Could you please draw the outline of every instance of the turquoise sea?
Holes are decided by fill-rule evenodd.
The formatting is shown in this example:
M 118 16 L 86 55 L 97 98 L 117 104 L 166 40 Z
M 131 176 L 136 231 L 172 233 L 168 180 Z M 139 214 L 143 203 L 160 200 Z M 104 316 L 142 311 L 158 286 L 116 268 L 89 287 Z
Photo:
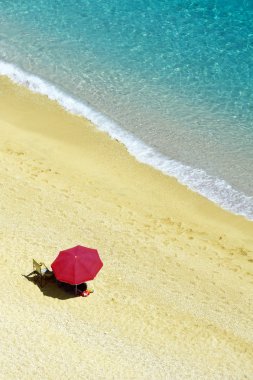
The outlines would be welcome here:
M 253 2 L 249 0 L 183 0 L 106 0 L 0 0 L 0 72 L 38 92 L 46 94 L 70 111 L 88 117 L 101 129 L 123 142 L 131 154 L 141 161 L 149 164 L 169 175 L 177 177 L 179 181 L 229 210 L 253 220 Z

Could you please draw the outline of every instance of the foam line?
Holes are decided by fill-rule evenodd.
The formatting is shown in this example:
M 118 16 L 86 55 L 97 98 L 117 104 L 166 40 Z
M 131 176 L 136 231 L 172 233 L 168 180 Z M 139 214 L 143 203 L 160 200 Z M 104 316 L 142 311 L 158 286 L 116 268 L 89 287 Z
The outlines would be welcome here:
M 35 93 L 46 95 L 48 98 L 57 102 L 65 109 L 69 112 L 83 117 L 91 121 L 100 130 L 107 132 L 112 138 L 117 139 L 125 145 L 129 153 L 136 157 L 138 161 L 152 166 L 167 175 L 175 177 L 181 183 L 219 205 L 223 208 L 235 214 L 241 215 L 253 221 L 253 197 L 250 197 L 234 189 L 224 180 L 208 175 L 203 169 L 195 169 L 191 167 L 170 159 L 144 143 L 133 135 L 127 132 L 107 117 L 90 106 L 65 93 L 52 84 L 37 76 L 27 73 L 14 65 L 0 60 L 0 75 L 8 76 L 15 83 L 25 86 Z

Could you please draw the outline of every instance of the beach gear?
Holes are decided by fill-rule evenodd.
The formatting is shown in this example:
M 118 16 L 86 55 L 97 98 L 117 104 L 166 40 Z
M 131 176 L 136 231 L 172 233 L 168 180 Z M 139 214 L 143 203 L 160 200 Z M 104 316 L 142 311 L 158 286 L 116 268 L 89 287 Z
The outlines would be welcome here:
M 83 291 L 80 295 L 83 297 L 87 297 L 88 296 L 95 291 L 91 291 L 87 289 L 88 290 Z
M 90 295 L 90 294 L 94 292 L 94 288 L 92 284 L 90 283 L 85 283 L 80 285 L 84 285 L 83 289 L 79 289 L 82 287 L 79 285 L 78 285 L 76 290 L 76 294 L 82 296 L 82 297 L 86 297 Z
M 41 262 L 39 263 L 35 260 L 33 258 L 33 272 L 29 273 L 26 277 L 28 277 L 32 275 L 36 275 L 37 276 L 39 281 L 40 281 L 40 287 L 42 287 L 43 283 L 43 279 L 45 285 L 46 279 L 53 278 L 53 272 L 49 270 L 45 264 Z
M 103 263 L 100 258 L 97 250 L 78 245 L 78 246 L 65 250 L 60 252 L 57 257 L 51 265 L 51 267 L 57 280 L 73 285 L 77 285 L 83 283 L 87 281 L 93 280 L 102 267 Z

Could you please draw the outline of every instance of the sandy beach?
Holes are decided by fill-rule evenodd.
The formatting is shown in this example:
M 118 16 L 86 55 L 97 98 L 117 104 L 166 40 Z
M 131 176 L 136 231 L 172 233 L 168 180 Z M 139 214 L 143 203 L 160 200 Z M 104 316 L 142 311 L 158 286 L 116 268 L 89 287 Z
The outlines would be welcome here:
M 0 299 L 0 379 L 6 379 L 239 379 L 253 379 L 253 223 L 227 212 L 168 177 L 148 166 L 139 163 L 129 155 L 123 145 L 98 130 L 88 121 L 70 114 L 44 96 L 38 95 L 12 83 L 6 77 L 0 77 L 0 184 L 1 188 L 0 241 L 0 266 L 1 276 Z M 41 289 L 23 276 L 32 271 L 32 258 L 45 262 L 49 268 L 59 251 L 78 244 L 98 249 L 105 265 L 94 281 L 95 293 L 86 298 L 72 297 L 51 282 Z

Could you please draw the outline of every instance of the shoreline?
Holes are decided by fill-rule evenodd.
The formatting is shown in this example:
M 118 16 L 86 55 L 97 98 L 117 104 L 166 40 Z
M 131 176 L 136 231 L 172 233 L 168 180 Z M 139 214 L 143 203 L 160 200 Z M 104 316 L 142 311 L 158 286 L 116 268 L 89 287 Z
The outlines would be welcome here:
M 240 215 L 253 222 L 253 198 L 233 188 L 225 181 L 216 177 L 208 175 L 203 169 L 196 169 L 177 161 L 171 159 L 160 153 L 120 127 L 107 117 L 95 110 L 90 106 L 76 99 L 65 93 L 50 83 L 32 74 L 27 73 L 12 64 L 0 61 L 0 75 L 5 75 L 12 80 L 15 84 L 25 86 L 34 93 L 44 95 L 56 102 L 68 112 L 75 115 L 80 116 L 91 121 L 96 128 L 104 132 L 108 133 L 110 137 L 119 141 L 125 146 L 128 152 L 132 155 L 140 162 L 149 165 L 155 169 L 170 177 L 176 178 L 180 183 L 186 186 L 191 190 L 201 195 L 217 204 L 224 209 L 237 215 Z M 210 189 L 210 182 L 212 185 Z
M 1 204 L 0 231 L 1 254 L 0 268 L 5 280 L 0 290 L 1 309 L 5 317 L 1 331 L 2 353 L 2 371 L 4 378 L 26 378 L 28 373 L 39 379 L 42 370 L 46 378 L 80 378 L 85 375 L 95 378 L 169 378 L 178 379 L 250 377 L 253 370 L 253 337 L 249 327 L 252 323 L 253 307 L 251 296 L 253 276 L 253 223 L 222 209 L 210 201 L 149 166 L 140 163 L 128 153 L 123 145 L 97 129 L 87 120 L 68 113 L 55 102 L 12 83 L 9 79 L 1 77 L 0 130 L 0 176 L 2 200 Z M 20 275 L 31 272 L 32 258 L 43 261 L 49 266 L 59 251 L 78 243 L 99 249 L 104 266 L 95 281 L 95 293 L 85 301 L 80 298 L 64 299 L 62 294 L 47 287 L 42 291 Z

